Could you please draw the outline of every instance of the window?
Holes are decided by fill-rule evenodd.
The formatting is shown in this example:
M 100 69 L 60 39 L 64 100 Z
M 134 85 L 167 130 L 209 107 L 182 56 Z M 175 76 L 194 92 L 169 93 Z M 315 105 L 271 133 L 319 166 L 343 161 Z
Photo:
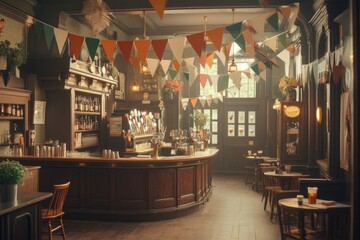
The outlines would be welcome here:
M 226 92 L 226 97 L 231 98 L 256 98 L 256 82 L 254 78 L 254 74 L 251 70 L 250 73 L 250 78 L 247 77 L 242 74 L 241 77 L 241 85 L 239 90 L 230 79 L 228 87 L 228 89 Z M 249 69 L 249 65 L 253 62 L 254 62 L 254 59 L 241 58 L 241 59 L 236 60 L 236 63 L 239 71 L 243 71 L 244 70 Z M 231 62 L 229 62 L 230 66 Z
M 200 96 L 205 96 L 213 94 L 217 92 L 217 85 L 212 85 L 210 84 L 211 80 L 210 77 L 211 75 L 214 76 L 218 75 L 218 71 L 217 59 L 214 59 L 211 68 L 206 64 L 204 69 L 200 64 L 200 74 L 208 74 L 209 76 L 209 78 L 204 88 L 203 89 L 199 81 L 200 89 Z

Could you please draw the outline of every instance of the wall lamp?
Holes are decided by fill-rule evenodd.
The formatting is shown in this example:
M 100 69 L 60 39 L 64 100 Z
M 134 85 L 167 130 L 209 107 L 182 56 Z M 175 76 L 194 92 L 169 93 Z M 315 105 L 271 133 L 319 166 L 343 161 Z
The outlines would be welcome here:
M 2 17 L 0 20 L 0 37 L 2 35 L 4 27 L 5 27 L 5 21 Z
M 322 120 L 322 109 L 319 105 L 316 110 L 316 119 L 319 124 L 321 124 Z

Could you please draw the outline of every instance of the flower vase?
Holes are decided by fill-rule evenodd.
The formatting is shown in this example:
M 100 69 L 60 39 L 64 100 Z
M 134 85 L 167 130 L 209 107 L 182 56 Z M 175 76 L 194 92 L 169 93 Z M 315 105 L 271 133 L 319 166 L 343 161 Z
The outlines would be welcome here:
M 164 99 L 170 100 L 174 99 L 174 93 L 170 91 L 171 92 L 165 92 L 164 95 Z

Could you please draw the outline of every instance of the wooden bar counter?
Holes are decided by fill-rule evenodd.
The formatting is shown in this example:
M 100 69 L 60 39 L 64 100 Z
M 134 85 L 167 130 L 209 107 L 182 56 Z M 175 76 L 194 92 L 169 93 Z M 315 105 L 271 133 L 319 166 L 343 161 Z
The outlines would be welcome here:
M 30 156 L 16 157 L 0 157 L 3 160 L 9 158 L 16 160 L 27 166 L 40 166 L 39 183 L 39 192 L 50 192 L 54 184 L 71 181 L 71 185 L 65 205 L 66 217 L 76 219 L 99 220 L 142 221 L 156 220 L 177 217 L 207 201 L 212 190 L 211 159 L 218 153 L 218 149 L 209 149 L 204 152 L 198 152 L 193 156 L 181 156 L 161 157 L 157 159 L 135 157 L 114 159 L 102 158 L 63 158 L 59 157 L 49 158 L 42 158 Z

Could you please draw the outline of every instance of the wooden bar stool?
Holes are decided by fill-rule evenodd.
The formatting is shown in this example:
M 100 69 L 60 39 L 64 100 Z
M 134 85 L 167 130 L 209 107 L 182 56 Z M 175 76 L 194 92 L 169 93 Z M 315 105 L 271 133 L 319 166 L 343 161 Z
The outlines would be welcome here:
M 48 222 L 49 238 L 51 240 L 52 238 L 52 233 L 57 230 L 61 229 L 63 239 L 66 239 L 66 237 L 63 224 L 62 217 L 64 215 L 63 208 L 66 197 L 70 186 L 70 182 L 66 182 L 68 183 L 55 185 L 53 187 L 53 195 L 50 203 L 48 208 L 42 210 L 42 220 L 47 220 Z M 54 226 L 52 221 L 53 221 L 57 220 L 59 221 L 58 225 Z

